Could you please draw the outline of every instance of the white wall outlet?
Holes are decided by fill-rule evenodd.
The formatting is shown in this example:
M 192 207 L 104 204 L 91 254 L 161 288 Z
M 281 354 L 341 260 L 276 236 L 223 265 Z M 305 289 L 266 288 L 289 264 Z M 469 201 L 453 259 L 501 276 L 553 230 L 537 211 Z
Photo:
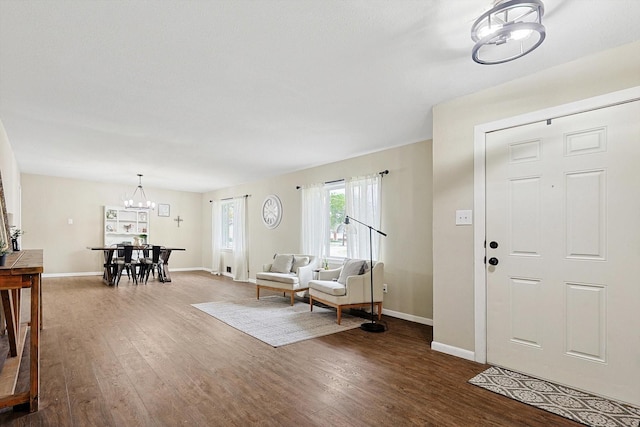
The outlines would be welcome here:
M 456 225 L 471 225 L 472 223 L 472 210 L 456 210 Z
M 387 284 L 383 284 L 383 293 L 387 293 L 388 291 L 388 286 Z

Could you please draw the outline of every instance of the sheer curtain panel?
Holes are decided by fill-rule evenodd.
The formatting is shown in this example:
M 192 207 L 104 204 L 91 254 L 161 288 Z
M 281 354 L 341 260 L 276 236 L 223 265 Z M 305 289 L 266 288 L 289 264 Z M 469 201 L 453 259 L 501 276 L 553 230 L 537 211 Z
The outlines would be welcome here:
M 381 178 L 380 174 L 376 174 L 362 177 L 356 177 L 345 180 L 345 193 L 346 215 L 371 226 L 376 229 L 380 229 L 381 221 Z M 356 223 L 352 223 L 348 227 L 352 228 L 347 234 L 347 250 L 348 258 L 369 259 L 370 254 L 369 249 L 369 230 L 365 227 Z M 374 260 L 379 260 L 380 252 L 380 235 L 374 231 L 372 241 L 372 252 Z
M 302 219 L 301 224 L 302 228 L 301 232 L 302 240 L 301 244 L 302 248 L 302 253 L 317 256 L 321 259 L 326 256 L 325 247 L 326 237 L 329 229 L 328 206 L 327 196 L 323 184 L 316 184 L 302 188 Z
M 211 205 L 212 213 L 212 274 L 221 275 L 223 271 L 221 248 L 222 233 L 221 232 L 221 207 L 220 203 L 216 201 L 212 201 Z
M 234 198 L 233 223 L 233 255 L 234 263 L 233 268 L 234 276 L 234 280 L 247 282 L 249 279 L 247 236 L 247 196 Z

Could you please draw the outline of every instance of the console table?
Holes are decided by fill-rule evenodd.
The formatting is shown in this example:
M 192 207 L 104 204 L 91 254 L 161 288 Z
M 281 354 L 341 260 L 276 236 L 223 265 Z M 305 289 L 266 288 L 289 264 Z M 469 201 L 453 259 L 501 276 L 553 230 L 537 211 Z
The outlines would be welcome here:
M 7 327 L 7 335 L 9 342 L 9 354 L 0 373 L 0 408 L 28 405 L 29 412 L 38 411 L 39 374 L 39 334 L 42 327 L 42 304 L 41 275 L 43 271 L 43 250 L 24 250 L 7 255 L 6 266 L 0 267 L 0 290 Z M 29 349 L 30 353 L 29 364 L 29 391 L 15 392 L 26 336 L 30 331 Z M 21 288 L 31 288 L 30 309 L 30 322 L 20 325 Z

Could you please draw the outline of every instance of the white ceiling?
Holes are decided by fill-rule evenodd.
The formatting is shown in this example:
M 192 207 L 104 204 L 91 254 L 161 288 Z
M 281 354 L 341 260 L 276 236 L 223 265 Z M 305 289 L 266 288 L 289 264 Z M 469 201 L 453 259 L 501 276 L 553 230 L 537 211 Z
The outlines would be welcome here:
M 66 1 L 24 1 L 0 0 L 0 116 L 22 172 L 137 185 L 136 173 L 142 173 L 144 186 L 202 192 L 239 184 L 431 138 L 433 105 L 596 52 L 640 39 L 640 0 L 545 0 L 547 39 L 539 49 L 515 62 L 485 67 L 471 61 L 470 27 L 475 18 L 491 6 L 491 0 L 366 0 Z

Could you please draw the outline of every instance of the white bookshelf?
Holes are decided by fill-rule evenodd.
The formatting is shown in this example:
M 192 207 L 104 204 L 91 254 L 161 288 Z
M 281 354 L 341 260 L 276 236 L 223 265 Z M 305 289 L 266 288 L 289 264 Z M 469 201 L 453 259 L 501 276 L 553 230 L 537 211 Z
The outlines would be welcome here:
M 115 244 L 126 242 L 132 244 L 136 244 L 136 237 L 141 245 L 149 242 L 149 236 L 150 212 L 146 209 L 126 209 L 122 207 L 112 206 L 104 206 L 104 224 L 103 228 L 104 234 L 104 245 L 109 246 Z

